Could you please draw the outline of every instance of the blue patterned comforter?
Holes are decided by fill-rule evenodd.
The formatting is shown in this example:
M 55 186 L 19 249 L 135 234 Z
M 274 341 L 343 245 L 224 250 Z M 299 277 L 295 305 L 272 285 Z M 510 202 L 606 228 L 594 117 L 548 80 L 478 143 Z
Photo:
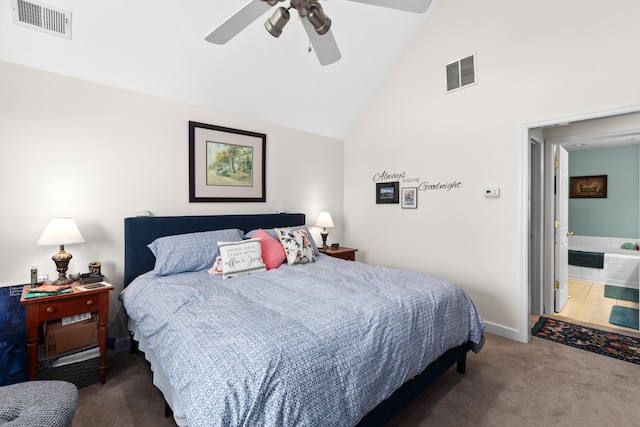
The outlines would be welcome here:
M 473 351 L 480 351 L 484 342 L 484 325 L 469 297 L 458 287 L 446 281 L 417 273 L 347 261 L 320 255 L 316 263 L 290 266 L 283 265 L 277 269 L 225 280 L 202 271 L 159 277 L 147 272 L 131 283 L 121 296 L 127 312 L 145 336 L 177 394 L 190 426 L 352 426 L 406 381 L 419 373 L 446 350 L 469 341 L 474 343 Z

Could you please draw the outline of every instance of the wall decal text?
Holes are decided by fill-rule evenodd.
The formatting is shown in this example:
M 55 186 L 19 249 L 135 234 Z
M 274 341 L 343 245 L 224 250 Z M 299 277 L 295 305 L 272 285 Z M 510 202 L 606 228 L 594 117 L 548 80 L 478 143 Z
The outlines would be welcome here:
M 462 181 L 455 181 L 442 183 L 440 182 L 433 184 L 431 184 L 427 181 L 420 183 L 418 189 L 419 191 L 438 190 L 444 190 L 449 191 L 453 189 L 460 189 L 462 186 Z
M 442 190 L 449 191 L 453 189 L 461 189 L 463 184 L 462 181 L 455 180 L 450 182 L 438 182 L 434 183 L 427 181 L 421 182 L 420 178 L 416 177 L 408 177 L 405 171 L 399 172 L 389 172 L 385 171 L 374 173 L 373 178 L 374 182 L 386 181 L 393 182 L 397 181 L 406 184 L 418 184 L 418 190 L 425 192 L 431 190 Z
M 399 181 L 404 178 L 405 178 L 406 174 L 406 172 L 399 172 L 389 173 L 385 171 L 383 171 L 374 174 L 373 179 L 374 182 L 387 181 Z

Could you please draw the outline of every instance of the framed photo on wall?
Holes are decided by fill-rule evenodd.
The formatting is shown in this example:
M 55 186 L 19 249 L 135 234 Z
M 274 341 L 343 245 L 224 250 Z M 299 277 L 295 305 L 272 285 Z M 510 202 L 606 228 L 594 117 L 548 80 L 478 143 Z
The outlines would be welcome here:
M 607 198 L 607 175 L 600 175 L 596 176 L 588 176 L 570 177 L 570 186 L 569 192 L 570 198 Z
M 266 202 L 266 135 L 264 134 L 189 121 L 189 202 Z
M 385 182 L 383 183 L 376 183 L 376 204 L 399 204 L 399 182 Z
M 407 209 L 417 209 L 417 187 L 404 187 L 401 191 L 401 207 Z

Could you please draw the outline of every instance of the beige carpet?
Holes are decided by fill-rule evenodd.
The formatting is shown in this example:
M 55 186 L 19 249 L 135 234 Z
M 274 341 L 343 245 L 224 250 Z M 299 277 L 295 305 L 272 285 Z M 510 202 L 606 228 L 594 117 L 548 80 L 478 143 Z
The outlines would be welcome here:
M 468 355 L 467 374 L 460 375 L 452 368 L 390 423 L 389 427 L 422 426 L 537 426 L 543 425 L 566 426 L 640 426 L 640 366 L 533 337 L 530 344 L 522 344 L 489 334 L 483 352 Z M 80 401 L 73 426 L 175 426 L 172 418 L 164 418 L 164 404 L 161 395 L 151 384 L 151 376 L 142 357 L 123 352 L 110 356 L 110 369 L 106 385 L 97 384 L 80 389 Z

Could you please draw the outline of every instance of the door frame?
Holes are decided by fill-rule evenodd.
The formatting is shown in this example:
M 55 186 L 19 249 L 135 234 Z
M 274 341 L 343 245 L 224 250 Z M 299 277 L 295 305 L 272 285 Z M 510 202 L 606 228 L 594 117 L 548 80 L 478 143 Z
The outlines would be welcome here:
M 560 144 L 555 143 L 551 145 L 555 154 L 554 155 L 555 196 L 553 197 L 554 203 L 554 256 L 554 275 L 553 282 L 545 285 L 552 289 L 554 294 L 554 312 L 561 312 L 568 301 L 569 296 L 568 285 L 568 240 L 569 236 L 568 213 L 569 191 L 569 152 Z
M 529 210 L 530 214 L 529 219 L 530 228 L 529 239 L 530 260 L 531 266 L 529 269 L 529 280 L 531 285 L 530 300 L 530 313 L 540 315 L 544 314 L 544 309 L 546 302 L 543 295 L 544 291 L 543 285 L 544 281 L 543 266 L 544 245 L 541 239 L 536 239 L 535 236 L 539 236 L 544 231 L 544 190 L 543 186 L 544 162 L 544 151 L 545 145 L 542 136 L 542 132 L 530 131 L 530 173 L 529 177 L 530 181 Z
M 523 246 L 521 262 L 524 267 L 521 272 L 521 282 L 523 286 L 522 297 L 520 307 L 521 317 L 517 339 L 522 342 L 529 342 L 531 338 L 530 318 L 533 312 L 531 302 L 535 301 L 544 300 L 544 312 L 553 313 L 553 304 L 549 309 L 546 300 L 547 296 L 544 289 L 550 274 L 552 284 L 554 267 L 553 254 L 553 237 L 549 239 L 548 234 L 553 235 L 553 227 L 549 230 L 547 224 L 553 204 L 548 202 L 549 197 L 553 197 L 553 182 L 549 183 L 544 177 L 548 174 L 544 170 L 541 177 L 532 170 L 532 157 L 539 155 L 533 148 L 532 137 L 538 134 L 542 128 L 560 126 L 574 122 L 595 119 L 640 112 L 640 104 L 626 107 L 528 123 L 523 124 L 521 141 L 523 154 L 522 163 L 522 216 L 521 239 Z M 532 217 L 536 219 L 536 212 L 544 211 L 544 229 L 541 233 L 532 222 Z M 544 188 L 544 194 L 541 200 L 531 193 L 540 188 Z M 543 286 L 538 283 L 532 283 L 532 278 L 543 277 Z M 547 147 L 548 143 L 543 141 L 545 157 L 544 164 L 547 160 Z M 543 247 L 542 251 L 532 250 L 538 246 Z

